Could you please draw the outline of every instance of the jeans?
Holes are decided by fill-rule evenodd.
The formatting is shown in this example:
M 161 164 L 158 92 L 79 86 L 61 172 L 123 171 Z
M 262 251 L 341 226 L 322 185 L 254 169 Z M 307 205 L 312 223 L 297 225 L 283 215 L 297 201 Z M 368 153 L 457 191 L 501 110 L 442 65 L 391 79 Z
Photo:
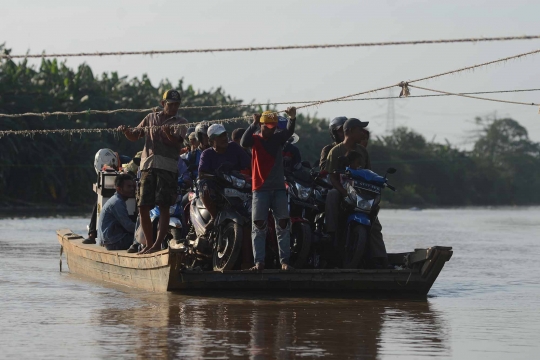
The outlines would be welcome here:
M 111 251 L 120 250 L 127 250 L 134 242 L 134 234 L 132 233 L 126 233 L 122 238 L 121 240 L 112 244 L 106 244 L 105 247 L 106 249 Z
M 284 229 L 279 226 L 279 220 L 289 219 L 287 196 L 286 190 L 264 190 L 253 192 L 252 211 L 252 219 L 253 223 L 252 230 L 252 239 L 254 259 L 256 264 L 259 263 L 264 264 L 265 260 L 265 243 L 267 232 L 267 224 L 269 209 L 272 210 L 275 222 L 276 232 L 279 250 L 280 264 L 288 264 L 290 256 L 290 221 Z M 254 223 L 257 221 L 264 221 L 263 225 L 259 227 Z

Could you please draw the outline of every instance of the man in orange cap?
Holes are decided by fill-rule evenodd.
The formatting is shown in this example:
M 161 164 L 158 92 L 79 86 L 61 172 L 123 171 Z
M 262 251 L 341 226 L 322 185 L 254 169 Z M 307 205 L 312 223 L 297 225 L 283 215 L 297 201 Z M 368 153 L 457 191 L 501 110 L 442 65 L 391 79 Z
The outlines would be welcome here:
M 245 132 L 240 142 L 241 147 L 252 148 L 252 186 L 253 190 L 252 211 L 252 237 L 255 265 L 251 270 L 259 272 L 265 269 L 265 243 L 267 227 L 268 212 L 271 208 L 275 221 L 277 238 L 278 242 L 280 261 L 283 270 L 289 270 L 293 268 L 289 265 L 290 251 L 290 230 L 287 197 L 284 181 L 284 172 L 282 150 L 285 143 L 294 133 L 296 117 L 296 107 L 291 107 L 286 110 L 289 120 L 286 129 L 277 130 L 278 120 L 277 114 L 268 110 L 261 114 L 254 114 L 252 123 Z M 259 129 L 260 124 L 260 134 L 255 134 Z

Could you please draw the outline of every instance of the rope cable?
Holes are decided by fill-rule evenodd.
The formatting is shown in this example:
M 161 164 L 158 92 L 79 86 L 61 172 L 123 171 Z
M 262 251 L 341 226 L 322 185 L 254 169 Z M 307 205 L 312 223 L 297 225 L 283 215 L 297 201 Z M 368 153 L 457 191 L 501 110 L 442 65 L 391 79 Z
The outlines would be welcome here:
M 307 108 L 313 106 L 318 106 L 325 103 L 341 101 L 347 99 L 357 96 L 375 92 L 399 86 L 402 90 L 400 96 L 406 97 L 410 96 L 409 86 L 414 87 L 409 83 L 421 81 L 464 71 L 505 61 L 539 53 L 540 49 L 508 57 L 446 72 L 405 82 L 403 81 L 399 83 L 371 90 L 356 93 L 330 99 L 311 102 L 307 104 L 297 107 L 297 109 Z M 14 131 L 12 130 L 0 131 L 0 138 L 6 135 L 19 135 L 32 136 L 36 134 L 43 134 L 56 133 L 73 135 L 74 134 L 110 132 L 118 133 L 116 128 L 97 128 L 95 129 L 62 129 L 40 130 L 24 130 Z M 209 124 L 216 123 L 227 123 L 250 119 L 252 116 L 242 116 L 227 119 L 207 120 L 199 122 L 172 126 L 176 128 L 191 126 L 201 123 L 205 123 Z M 466 95 L 447 92 L 448 95 L 464 96 Z M 521 105 L 534 105 L 534 103 L 518 103 Z M 285 110 L 272 112 L 276 114 L 286 111 Z M 501 101 L 499 102 L 516 103 L 518 102 Z M 151 130 L 157 127 L 153 126 L 147 128 Z M 479 98 L 483 100 L 495 100 L 493 99 Z M 467 97 L 476 98 L 471 96 Z
M 6 114 L 0 113 L 0 117 L 13 118 L 25 117 L 32 116 L 45 118 L 53 116 L 57 116 L 64 115 L 69 117 L 78 115 L 97 114 L 136 113 L 144 113 L 161 110 L 160 106 L 146 109 L 127 109 L 105 110 L 89 110 L 74 112 L 60 112 L 62 111 L 36 113 L 32 112 L 16 114 Z M 179 107 L 179 110 L 197 110 L 212 109 L 227 108 L 250 107 L 264 106 L 287 105 L 314 103 L 320 103 L 316 100 L 307 100 L 303 101 L 273 102 L 264 103 L 242 104 L 209 105 L 195 106 L 191 106 Z M 527 92 L 540 91 L 540 88 L 534 88 L 530 89 L 500 90 L 491 91 L 471 92 L 460 92 L 459 94 L 469 95 L 488 94 L 500 93 Z M 375 97 L 351 98 L 336 100 L 336 102 L 363 101 L 397 99 L 404 99 L 404 97 L 396 96 L 387 96 L 383 97 Z M 411 95 L 406 98 L 425 98 L 447 96 L 453 96 L 453 94 L 425 94 L 423 95 Z
M 283 46 L 270 46 L 248 47 L 224 48 L 189 49 L 167 50 L 133 51 L 97 52 L 64 53 L 48 54 L 44 53 L 40 54 L 20 54 L 14 55 L 4 54 L 0 54 L 0 58 L 14 59 L 17 58 L 40 58 L 63 57 L 100 56 L 145 55 L 181 54 L 190 53 L 238 52 L 245 52 L 279 50 L 314 49 L 344 48 L 359 47 L 386 46 L 407 45 L 434 44 L 463 43 L 471 43 L 501 41 L 526 40 L 540 39 L 540 35 L 524 35 L 522 36 L 487 37 L 427 40 L 394 41 L 380 42 L 368 42 L 354 43 L 332 44 L 295 45 Z

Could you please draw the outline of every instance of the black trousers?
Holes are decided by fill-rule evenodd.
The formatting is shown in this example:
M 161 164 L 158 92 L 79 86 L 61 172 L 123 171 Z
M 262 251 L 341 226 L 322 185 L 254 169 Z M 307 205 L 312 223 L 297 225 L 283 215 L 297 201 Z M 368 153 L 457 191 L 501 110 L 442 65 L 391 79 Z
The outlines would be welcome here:
M 97 238 L 97 201 L 94 205 L 90 222 L 88 231 L 88 235 Z

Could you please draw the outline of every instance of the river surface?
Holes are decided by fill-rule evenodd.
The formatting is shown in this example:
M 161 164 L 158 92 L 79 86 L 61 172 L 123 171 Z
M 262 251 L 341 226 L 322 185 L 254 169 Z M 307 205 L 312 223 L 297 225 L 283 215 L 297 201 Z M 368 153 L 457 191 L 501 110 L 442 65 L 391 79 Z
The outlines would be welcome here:
M 280 359 L 314 358 L 355 359 L 408 359 L 431 358 L 480 359 L 538 359 L 540 354 L 540 207 L 522 208 L 427 210 L 422 211 L 383 210 L 380 215 L 388 251 L 397 252 L 435 245 L 452 246 L 455 254 L 444 268 L 425 301 L 387 299 L 297 298 L 250 293 L 201 295 L 158 294 L 86 279 L 69 273 L 64 258 L 64 272 L 59 272 L 59 246 L 55 234 L 57 228 L 69 228 L 84 235 L 88 219 L 77 217 L 0 219 L 0 358 L 69 359 L 103 358 Z

